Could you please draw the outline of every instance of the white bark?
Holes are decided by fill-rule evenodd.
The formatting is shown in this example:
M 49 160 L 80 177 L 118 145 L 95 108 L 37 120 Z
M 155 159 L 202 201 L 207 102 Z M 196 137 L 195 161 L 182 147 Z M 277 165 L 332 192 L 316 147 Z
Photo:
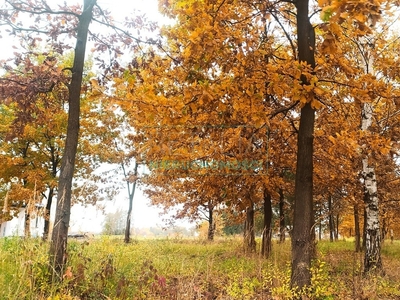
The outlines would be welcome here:
M 364 197 L 366 213 L 366 228 L 364 228 L 366 241 L 365 245 L 364 271 L 367 272 L 373 269 L 381 269 L 382 265 L 381 260 L 381 240 L 379 214 L 379 202 L 377 184 L 375 168 L 369 164 L 369 158 L 370 154 L 367 147 L 362 160 L 362 166 L 363 168 L 362 173 L 364 181 L 364 189 L 365 197 Z M 362 111 L 361 129 L 365 132 L 369 131 L 372 124 L 373 110 L 373 105 L 367 102 L 363 104 Z M 365 61 L 366 67 L 366 71 L 373 74 L 373 61 L 371 56 L 369 59 Z

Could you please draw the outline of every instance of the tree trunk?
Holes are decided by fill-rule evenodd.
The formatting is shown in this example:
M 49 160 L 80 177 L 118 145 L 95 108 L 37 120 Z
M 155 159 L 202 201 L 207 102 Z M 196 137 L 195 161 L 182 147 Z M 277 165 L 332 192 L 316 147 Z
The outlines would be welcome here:
M 335 226 L 334 231 L 335 241 L 338 241 L 339 237 L 339 214 L 336 215 L 336 221 L 335 219 L 334 226 Z
M 365 234 L 365 245 L 364 272 L 366 273 L 372 270 L 382 270 L 381 251 L 381 239 L 379 206 L 379 202 L 375 167 L 369 164 L 369 160 L 371 155 L 370 151 L 365 147 L 361 148 L 365 148 L 362 159 L 362 174 L 364 182 L 365 220 L 366 219 L 364 228 Z M 369 102 L 365 102 L 362 104 L 361 121 L 361 129 L 367 136 L 370 131 L 373 119 L 373 105 Z M 374 76 L 374 56 L 369 52 L 361 54 L 364 62 L 365 73 Z M 373 43 L 371 46 L 369 39 L 365 46 L 370 48 L 368 50 L 373 50 L 374 46 Z
M 126 243 L 130 243 L 131 220 L 133 205 L 133 201 L 135 193 L 136 185 L 136 180 L 137 174 L 138 164 L 136 161 L 134 171 L 135 180 L 132 184 L 132 189 L 130 185 L 132 183 L 127 180 L 127 186 L 129 198 L 129 204 L 125 229 L 125 233 L 124 242 Z M 127 177 L 127 176 L 124 165 L 122 162 L 122 166 L 125 177 Z
M 377 181 L 374 167 L 369 165 L 368 160 L 369 160 L 368 153 L 362 158 L 364 186 L 365 216 L 365 247 L 364 268 L 364 272 L 366 273 L 372 270 L 378 270 L 382 269 L 381 252 L 381 237 L 379 217 L 379 203 L 377 191 Z M 362 131 L 368 131 L 372 122 L 372 114 L 373 111 L 371 103 L 364 103 L 362 111 Z
M 360 236 L 361 238 L 360 232 L 359 215 L 358 206 L 356 203 L 354 206 L 354 211 L 355 233 L 355 250 L 356 252 L 360 252 L 361 250 L 361 245 Z
M 264 225 L 262 239 L 261 255 L 267 259 L 270 255 L 272 247 L 272 226 L 271 228 L 272 220 L 272 205 L 271 196 L 265 189 L 264 194 Z
M 388 225 L 387 218 L 385 217 L 382 218 L 381 235 L 381 240 L 382 246 L 385 242 L 385 241 L 388 231 Z M 386 214 L 384 209 L 383 208 L 382 215 L 383 216 L 387 215 Z
M 25 209 L 24 232 L 24 238 L 27 239 L 31 237 L 31 233 L 30 228 L 31 221 L 29 209 L 27 206 Z
M 51 207 L 53 199 L 54 193 L 54 187 L 50 187 L 52 188 L 49 188 L 49 192 L 48 194 L 47 201 L 45 209 L 44 222 L 44 227 L 42 240 L 45 241 L 49 240 L 48 239 L 50 226 L 50 217 Z
M 329 195 L 328 200 L 328 204 L 329 222 L 329 228 L 330 238 L 330 242 L 333 242 L 334 240 L 334 231 L 335 229 L 333 217 L 332 204 L 332 197 L 333 196 Z
M 213 206 L 211 205 L 209 205 L 208 210 L 208 225 L 207 240 L 209 241 L 213 241 L 214 239 L 215 232 L 216 226 L 213 215 Z
M 364 205 L 363 222 L 363 233 L 362 248 L 363 252 L 366 248 L 366 226 L 367 228 L 366 221 L 367 221 L 366 210 L 365 205 Z M 364 197 L 365 198 L 365 194 Z M 365 201 L 365 199 L 363 200 Z
M 279 227 L 280 237 L 279 241 L 280 243 L 284 243 L 285 241 L 286 228 L 285 219 L 285 210 L 284 212 L 285 207 L 283 189 L 279 189 Z
M 53 186 L 49 186 L 49 193 L 48 193 L 46 206 L 45 208 L 44 223 L 43 238 L 42 236 L 43 241 L 47 241 L 49 236 L 50 228 L 50 221 L 51 209 L 53 202 L 55 187 Z M 58 170 L 58 166 L 60 162 L 58 157 L 56 148 L 57 148 L 53 143 L 50 147 L 51 151 L 51 163 L 52 169 L 51 174 L 54 179 L 57 177 Z
M 302 107 L 300 113 L 300 120 L 298 136 L 297 163 L 296 167 L 295 188 L 294 213 L 292 240 L 292 261 L 291 284 L 293 288 L 298 287 L 300 289 L 311 284 L 311 272 L 310 274 L 311 261 L 315 253 L 314 248 L 315 236 L 313 227 L 314 223 L 313 200 L 313 139 L 315 116 L 315 111 L 312 107 L 310 101 L 313 99 L 308 99 L 309 102 Z M 315 34 L 314 29 L 309 21 L 308 10 L 309 0 L 297 0 L 295 3 L 297 10 L 297 29 L 298 51 L 299 61 L 307 63 L 313 70 L 315 67 L 315 60 L 314 56 L 315 42 Z M 310 84 L 305 75 L 301 75 L 301 80 L 304 85 Z
M 379 205 L 377 193 L 377 187 L 374 167 L 368 166 L 368 158 L 363 158 L 363 170 L 365 190 L 366 210 L 365 246 L 364 271 L 366 273 L 372 270 L 382 270 L 381 251 L 381 236 L 379 218 Z
M 52 275 L 52 280 L 61 280 L 66 262 L 67 258 L 67 244 L 68 230 L 70 218 L 72 181 L 74 172 L 79 132 L 80 104 L 82 77 L 85 58 L 85 52 L 89 25 L 92 19 L 93 9 L 96 0 L 84 0 L 84 5 L 82 13 L 79 17 L 79 22 L 77 30 L 77 36 L 71 81 L 68 87 L 69 91 L 69 98 L 68 121 L 65 146 L 61 165 L 58 185 L 57 206 L 55 220 L 50 248 L 50 267 Z
M 246 210 L 246 220 L 244 228 L 244 247 L 245 253 L 255 252 L 256 250 L 255 234 L 254 229 L 254 216 L 255 212 L 253 203 Z
M 323 213 L 322 211 L 322 207 L 320 207 L 319 214 L 319 221 L 320 219 L 319 224 L 319 241 L 323 240 L 322 239 L 322 217 Z

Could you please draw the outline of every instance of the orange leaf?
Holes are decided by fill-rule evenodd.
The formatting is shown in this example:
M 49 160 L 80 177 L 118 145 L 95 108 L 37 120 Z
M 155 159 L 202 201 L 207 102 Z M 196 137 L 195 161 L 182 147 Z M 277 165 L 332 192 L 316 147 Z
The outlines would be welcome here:
M 71 266 L 67 267 L 67 269 L 64 275 L 63 274 L 63 278 L 67 278 L 69 279 L 73 277 L 73 275 L 71 271 L 71 267 L 69 267 Z

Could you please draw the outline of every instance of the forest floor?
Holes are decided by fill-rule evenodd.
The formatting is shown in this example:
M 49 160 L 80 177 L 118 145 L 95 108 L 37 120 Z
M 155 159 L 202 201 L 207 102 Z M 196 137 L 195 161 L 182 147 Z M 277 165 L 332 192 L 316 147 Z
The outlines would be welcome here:
M 318 242 L 317 249 L 317 257 L 312 266 L 312 286 L 306 291 L 290 290 L 290 240 L 280 245 L 274 240 L 271 257 L 265 260 L 257 254 L 244 254 L 242 247 L 242 240 L 238 238 L 221 238 L 213 242 L 177 238 L 169 239 L 136 240 L 126 246 L 121 238 L 111 237 L 101 237 L 83 241 L 69 240 L 68 266 L 64 273 L 63 281 L 58 283 L 49 283 L 48 250 L 49 245 L 34 239 L 6 238 L 0 239 L 0 299 L 43 299 L 66 300 L 89 299 L 183 299 L 297 299 L 301 293 L 305 295 L 301 299 L 400 299 L 400 241 L 386 241 L 382 250 L 384 273 L 364 276 L 362 271 L 363 267 L 363 254 L 354 252 L 354 245 L 352 241 Z

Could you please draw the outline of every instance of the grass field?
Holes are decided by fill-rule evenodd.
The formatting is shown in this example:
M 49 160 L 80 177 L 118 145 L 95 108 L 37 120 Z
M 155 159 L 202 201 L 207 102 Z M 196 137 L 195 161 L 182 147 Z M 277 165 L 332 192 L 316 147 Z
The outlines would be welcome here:
M 274 243 L 272 255 L 269 259 L 263 259 L 257 255 L 245 255 L 242 250 L 240 238 L 222 238 L 212 243 L 197 240 L 175 239 L 151 240 L 138 240 L 128 245 L 124 244 L 122 240 L 114 237 L 103 237 L 82 242 L 70 240 L 68 264 L 62 283 L 49 283 L 48 250 L 48 244 L 35 240 L 24 240 L 17 238 L 0 238 L 0 299 L 52 299 L 56 300 L 85 299 L 212 299 L 293 299 L 301 293 L 307 295 L 309 299 L 400 299 L 400 241 L 384 243 L 382 252 L 385 274 L 363 277 L 362 270 L 363 254 L 353 252 L 353 243 L 348 241 L 328 242 L 319 242 L 317 249 L 318 256 L 312 267 L 313 281 L 312 285 L 307 291 L 295 291 L 290 289 L 290 241 L 283 244 Z

